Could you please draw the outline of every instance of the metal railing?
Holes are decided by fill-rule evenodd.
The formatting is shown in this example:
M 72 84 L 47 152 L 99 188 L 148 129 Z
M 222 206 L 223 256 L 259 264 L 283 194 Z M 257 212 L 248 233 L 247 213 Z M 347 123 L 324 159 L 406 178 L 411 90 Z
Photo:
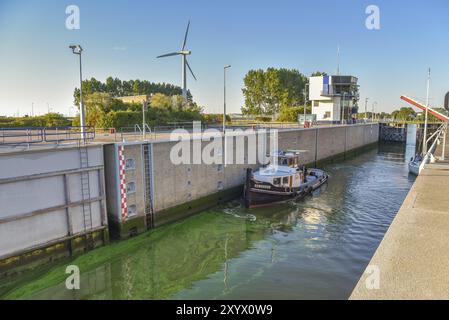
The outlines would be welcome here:
M 40 143 L 44 142 L 44 128 L 28 128 L 24 127 L 22 128 L 0 128 L 0 145 L 28 144 Z
M 424 157 L 419 169 L 420 173 L 423 170 L 426 164 L 435 162 L 435 158 L 434 154 L 438 145 L 441 143 L 441 139 L 443 138 L 445 140 L 448 125 L 449 124 L 445 123 L 440 126 L 436 132 L 429 137 L 425 143 L 427 144 L 434 139 L 433 143 Z M 443 158 L 444 160 L 444 156 L 445 148 L 443 148 Z
M 84 127 L 85 139 L 82 138 L 82 127 L 76 127 L 66 126 L 64 127 L 42 127 L 32 128 L 28 127 L 6 128 L 0 128 L 0 146 L 8 146 L 27 145 L 43 143 L 48 143 L 59 144 L 63 142 L 82 142 L 93 141 L 95 138 L 95 131 L 93 127 Z
M 44 141 L 46 142 L 60 144 L 58 143 L 69 141 L 79 141 L 83 140 L 81 135 L 82 127 L 78 127 L 69 126 L 65 127 L 44 127 Z M 94 141 L 96 133 L 94 127 L 84 127 L 85 139 L 87 141 Z

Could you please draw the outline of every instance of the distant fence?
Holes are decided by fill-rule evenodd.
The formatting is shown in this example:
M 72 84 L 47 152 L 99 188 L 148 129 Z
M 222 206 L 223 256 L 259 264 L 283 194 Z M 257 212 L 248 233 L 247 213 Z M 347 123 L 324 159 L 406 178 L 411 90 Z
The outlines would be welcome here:
M 15 145 L 24 145 L 43 143 L 50 143 L 57 144 L 65 142 L 79 142 L 83 141 L 81 133 L 82 127 L 75 127 L 70 126 L 66 127 L 46 127 L 32 128 L 28 127 L 6 128 L 0 128 L 0 146 Z M 85 135 L 85 141 L 93 141 L 95 138 L 95 131 L 93 127 L 84 127 Z

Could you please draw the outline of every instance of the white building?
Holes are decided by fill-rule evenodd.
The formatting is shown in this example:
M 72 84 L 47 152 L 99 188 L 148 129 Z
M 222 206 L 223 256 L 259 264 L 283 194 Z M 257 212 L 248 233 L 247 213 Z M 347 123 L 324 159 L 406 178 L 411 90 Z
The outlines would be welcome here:
M 357 112 L 358 91 L 357 78 L 353 76 L 316 76 L 314 77 L 310 77 L 309 94 L 309 99 L 312 103 L 312 114 L 316 115 L 316 120 L 320 122 L 327 122 L 338 123 L 343 121 L 348 122 L 352 120 L 352 115 Z

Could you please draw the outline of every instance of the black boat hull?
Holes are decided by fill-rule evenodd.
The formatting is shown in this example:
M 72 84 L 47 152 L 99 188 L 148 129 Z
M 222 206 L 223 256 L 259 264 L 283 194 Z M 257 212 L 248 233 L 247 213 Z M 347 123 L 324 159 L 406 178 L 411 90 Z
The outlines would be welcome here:
M 267 183 L 260 182 L 252 180 L 252 170 L 248 168 L 247 173 L 244 191 L 244 199 L 246 208 L 253 208 L 273 205 L 293 200 L 298 200 L 304 197 L 320 187 L 327 182 L 328 178 L 327 174 L 324 174 L 308 184 L 305 184 L 298 188 L 290 188 L 276 187 Z

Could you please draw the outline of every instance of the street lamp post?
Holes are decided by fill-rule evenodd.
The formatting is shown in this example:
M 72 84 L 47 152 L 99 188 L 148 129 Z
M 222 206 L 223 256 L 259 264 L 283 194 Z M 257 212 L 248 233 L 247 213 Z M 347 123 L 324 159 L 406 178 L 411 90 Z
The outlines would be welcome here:
M 306 122 L 307 108 L 308 99 L 307 98 L 307 88 L 309 87 L 309 83 L 307 83 L 305 84 L 304 93 L 304 127 L 306 126 Z
M 83 96 L 82 83 L 82 54 L 83 48 L 79 45 L 71 45 L 70 47 L 72 50 L 73 54 L 79 55 L 80 80 L 80 117 L 81 133 L 81 137 L 84 142 L 86 138 L 86 134 L 85 127 L 86 127 L 85 120 L 85 112 Z
M 223 131 L 224 149 L 224 153 L 223 151 L 224 159 L 224 167 L 226 167 L 227 163 L 227 149 L 226 130 L 226 70 L 229 68 L 231 68 L 231 65 L 225 65 L 223 71 L 224 69 L 224 103 L 223 108 L 224 106 L 223 113 Z
M 226 126 L 226 70 L 231 67 L 231 65 L 228 65 L 224 66 L 224 101 L 223 118 L 223 134 L 225 134 Z
M 368 118 L 367 113 L 367 106 L 369 98 L 367 97 L 365 100 L 365 115 L 364 117 L 366 123 Z
M 345 100 L 346 92 L 343 92 L 342 97 L 341 106 L 342 104 L 341 110 L 342 108 L 341 113 L 341 124 L 344 124 L 345 112 L 344 113 L 345 106 L 344 104 Z

